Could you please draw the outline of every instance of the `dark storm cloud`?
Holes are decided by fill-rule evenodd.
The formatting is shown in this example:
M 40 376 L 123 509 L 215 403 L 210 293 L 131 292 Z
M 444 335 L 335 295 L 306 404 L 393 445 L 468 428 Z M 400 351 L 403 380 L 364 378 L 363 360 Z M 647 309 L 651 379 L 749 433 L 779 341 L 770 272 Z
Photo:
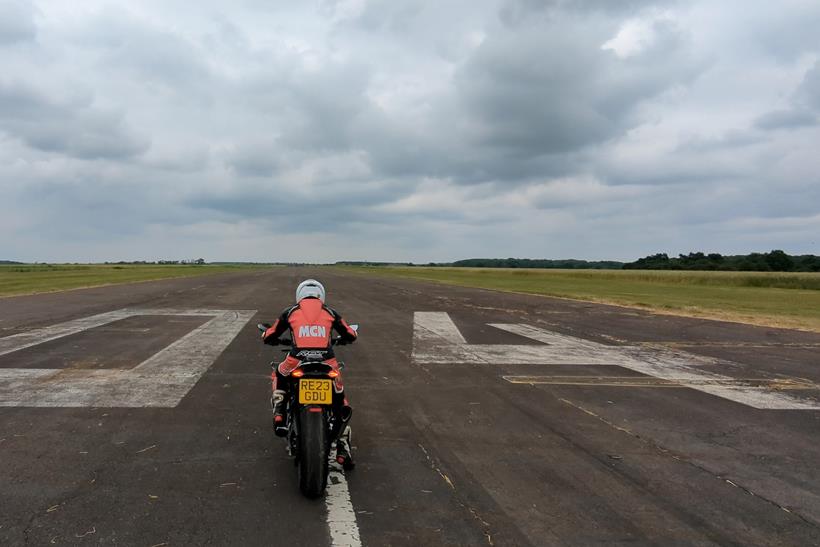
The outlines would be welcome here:
M 126 159 L 144 152 L 149 146 L 147 139 L 141 138 L 129 130 L 120 113 L 95 107 L 90 97 L 78 97 L 68 101 L 46 97 L 33 87 L 22 84 L 0 80 L 0 130 L 41 151 L 60 153 L 83 159 Z

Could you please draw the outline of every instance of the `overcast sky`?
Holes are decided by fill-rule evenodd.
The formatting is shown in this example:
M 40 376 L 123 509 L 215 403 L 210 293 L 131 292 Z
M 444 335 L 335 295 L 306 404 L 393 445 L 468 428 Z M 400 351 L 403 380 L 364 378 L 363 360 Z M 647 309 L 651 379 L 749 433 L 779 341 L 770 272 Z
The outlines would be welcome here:
M 0 0 L 0 258 L 30 261 L 89 261 L 202 257 L 208 260 L 332 261 L 342 259 L 441 261 L 472 257 L 634 259 L 655 252 L 679 253 L 700 250 L 731 254 L 782 249 L 791 253 L 820 253 L 820 8 L 818 0 L 630 0 L 242 1 L 38 2 Z

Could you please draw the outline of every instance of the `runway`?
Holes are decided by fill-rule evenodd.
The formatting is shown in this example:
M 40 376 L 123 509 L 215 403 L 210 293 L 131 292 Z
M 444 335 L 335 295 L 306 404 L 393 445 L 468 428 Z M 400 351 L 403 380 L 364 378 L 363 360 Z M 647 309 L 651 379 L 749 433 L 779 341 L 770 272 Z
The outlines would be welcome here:
M 409 545 L 818 545 L 820 534 L 820 334 L 653 314 L 619 307 L 369 276 L 327 268 L 276 268 L 271 270 L 152 282 L 0 299 L 0 545 Z M 282 354 L 260 342 L 255 323 L 272 320 L 292 302 L 295 286 L 306 277 L 318 277 L 328 289 L 328 303 L 360 327 L 360 341 L 337 351 L 345 366 L 345 385 L 355 411 L 352 426 L 357 468 L 345 474 L 334 470 L 327 499 L 307 500 L 298 491 L 293 463 L 270 430 L 270 362 Z

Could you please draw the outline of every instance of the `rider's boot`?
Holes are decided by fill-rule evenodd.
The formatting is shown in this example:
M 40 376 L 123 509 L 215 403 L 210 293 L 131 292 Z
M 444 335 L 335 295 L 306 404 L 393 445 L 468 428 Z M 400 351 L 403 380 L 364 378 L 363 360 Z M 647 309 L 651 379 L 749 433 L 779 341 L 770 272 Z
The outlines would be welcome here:
M 340 416 L 342 423 L 346 425 L 351 420 L 353 410 L 352 407 L 347 404 L 347 400 L 345 400 L 343 405 L 340 411 Z
M 284 410 L 285 403 L 284 403 L 286 392 L 283 390 L 278 389 L 273 392 L 271 402 L 273 414 L 273 425 L 275 434 L 280 437 L 286 436 L 288 430 Z
M 337 442 L 337 446 L 336 461 L 343 466 L 343 470 L 351 470 L 355 467 L 355 463 L 352 457 L 351 438 L 351 427 L 346 425 L 344 430 Z

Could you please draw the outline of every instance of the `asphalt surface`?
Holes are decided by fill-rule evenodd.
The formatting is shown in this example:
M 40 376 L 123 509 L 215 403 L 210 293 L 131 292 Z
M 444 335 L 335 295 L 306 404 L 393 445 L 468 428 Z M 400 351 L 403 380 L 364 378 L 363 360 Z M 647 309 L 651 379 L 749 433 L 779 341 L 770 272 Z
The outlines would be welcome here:
M 175 408 L 0 407 L 0 545 L 331 545 L 327 503 L 302 497 L 283 444 L 269 431 L 269 362 L 281 354 L 260 342 L 254 323 L 273 320 L 291 302 L 297 281 L 313 275 L 326 283 L 329 304 L 361 326 L 359 343 L 338 350 L 347 365 L 344 382 L 355 410 L 353 422 L 357 468 L 345 475 L 362 545 L 820 545 L 820 410 L 766 410 L 684 387 L 618 385 L 611 378 L 639 377 L 635 372 L 610 366 L 420 363 L 412 360 L 414 311 L 447 312 L 470 344 L 539 344 L 487 324 L 518 323 L 610 346 L 643 345 L 712 358 L 719 373 L 736 379 L 801 383 L 791 396 L 817 403 L 820 378 L 820 335 L 696 319 L 659 316 L 623 308 L 344 273 L 327 269 L 284 268 L 265 271 L 136 284 L 0 299 L 0 339 L 123 308 L 259 310 Z M 138 315 L 0 356 L 0 369 L 56 369 L 63 372 L 130 369 L 202 324 L 207 317 Z M 504 375 L 548 375 L 565 383 L 513 384 Z

